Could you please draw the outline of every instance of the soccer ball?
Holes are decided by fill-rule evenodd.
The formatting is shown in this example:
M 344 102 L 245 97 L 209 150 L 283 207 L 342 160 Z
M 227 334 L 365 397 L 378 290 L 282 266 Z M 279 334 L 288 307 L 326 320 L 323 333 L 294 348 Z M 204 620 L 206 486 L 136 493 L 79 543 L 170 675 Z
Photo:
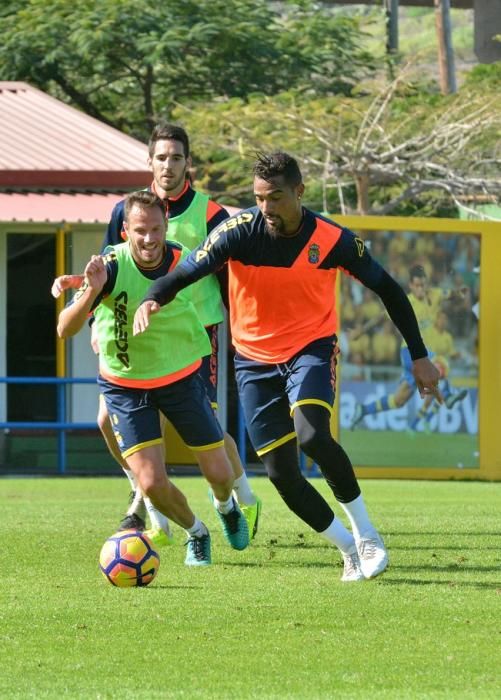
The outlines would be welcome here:
M 147 586 L 155 577 L 158 571 L 160 562 L 159 556 L 150 540 L 144 533 L 134 530 L 124 530 L 116 533 L 106 540 L 100 552 L 99 563 L 101 572 L 112 585 L 119 587 L 140 587 Z

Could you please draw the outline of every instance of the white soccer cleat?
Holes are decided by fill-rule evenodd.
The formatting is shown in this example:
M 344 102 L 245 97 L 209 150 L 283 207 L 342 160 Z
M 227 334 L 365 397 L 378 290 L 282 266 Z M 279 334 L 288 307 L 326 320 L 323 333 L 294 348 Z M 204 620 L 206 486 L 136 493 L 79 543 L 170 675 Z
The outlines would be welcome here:
M 348 553 L 343 553 L 344 569 L 341 579 L 342 582 L 348 582 L 364 580 L 364 576 L 361 569 L 359 558 L 356 547 L 354 547 L 352 551 Z
M 359 558 L 361 571 L 366 579 L 374 578 L 383 572 L 387 567 L 389 562 L 388 555 L 381 536 L 375 531 L 364 534 L 356 543 Z

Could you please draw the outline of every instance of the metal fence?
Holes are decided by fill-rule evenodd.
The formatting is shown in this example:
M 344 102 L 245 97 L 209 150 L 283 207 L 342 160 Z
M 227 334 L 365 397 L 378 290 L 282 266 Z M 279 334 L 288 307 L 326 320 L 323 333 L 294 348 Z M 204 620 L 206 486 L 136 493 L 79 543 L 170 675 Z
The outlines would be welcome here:
M 57 472 L 62 475 L 66 473 L 67 450 L 66 445 L 66 430 L 98 430 L 97 422 L 74 422 L 68 421 L 67 416 L 66 385 L 71 384 L 96 384 L 96 378 L 58 377 L 0 377 L 0 383 L 9 384 L 56 384 L 56 421 L 8 421 L 0 422 L 0 429 L 5 430 L 25 429 L 32 430 L 57 430 Z

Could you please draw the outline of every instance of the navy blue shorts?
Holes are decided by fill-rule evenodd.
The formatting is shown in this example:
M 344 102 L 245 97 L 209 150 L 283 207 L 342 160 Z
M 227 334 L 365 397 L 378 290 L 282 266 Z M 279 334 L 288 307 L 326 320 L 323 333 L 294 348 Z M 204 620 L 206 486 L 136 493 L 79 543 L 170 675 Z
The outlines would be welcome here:
M 109 417 L 121 452 L 124 458 L 145 447 L 163 443 L 160 424 L 159 411 L 163 413 L 172 424 L 188 447 L 195 451 L 202 451 L 224 445 L 223 433 L 209 401 L 203 380 L 197 372 L 172 384 L 152 389 L 134 389 L 118 386 L 98 377 L 98 383 L 105 400 Z
M 217 410 L 217 394 L 218 372 L 218 325 L 214 324 L 206 327 L 206 329 L 211 345 L 212 350 L 210 355 L 203 357 L 201 366 L 198 371 L 204 381 L 209 399 L 214 410 Z
M 296 437 L 293 420 L 293 413 L 296 407 L 305 404 L 314 404 L 325 406 L 330 412 L 334 403 L 336 383 L 336 369 L 338 349 L 336 336 L 315 340 L 290 359 L 287 363 L 275 364 L 263 364 L 236 354 L 234 359 L 239 397 L 243 408 L 248 433 L 252 444 L 258 455 L 262 455 Z

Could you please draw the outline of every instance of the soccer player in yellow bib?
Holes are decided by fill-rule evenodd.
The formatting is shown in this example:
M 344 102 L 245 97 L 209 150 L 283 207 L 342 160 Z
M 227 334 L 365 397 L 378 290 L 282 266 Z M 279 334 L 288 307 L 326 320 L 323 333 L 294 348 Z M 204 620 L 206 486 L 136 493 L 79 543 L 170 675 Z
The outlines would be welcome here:
M 149 142 L 149 164 L 154 178 L 148 189 L 159 197 L 168 216 L 168 238 L 178 242 L 191 250 L 199 244 L 222 222 L 228 217 L 228 213 L 223 207 L 192 187 L 189 175 L 191 165 L 190 144 L 188 134 L 181 126 L 165 122 L 154 126 Z M 211 353 L 203 358 L 200 372 L 213 407 L 217 409 L 218 339 L 218 327 L 223 319 L 222 298 L 226 291 L 227 281 L 224 273 L 200 280 L 193 293 L 193 302 L 206 331 L 212 347 Z M 110 452 L 129 479 L 132 489 L 129 507 L 118 529 L 145 529 L 146 509 L 150 519 L 148 534 L 156 545 L 166 544 L 170 539 L 169 524 L 143 496 L 137 486 L 135 477 L 121 456 L 109 419 L 105 402 L 101 395 L 98 416 L 98 424 Z M 225 448 L 230 460 L 235 478 L 234 485 L 234 494 L 248 523 L 252 539 L 257 533 L 262 504 L 260 498 L 254 494 L 245 472 L 234 439 L 225 432 Z M 125 200 L 120 200 L 113 209 L 103 243 L 103 249 L 122 243 L 126 238 L 124 210 Z M 65 275 L 56 279 L 52 293 L 56 297 L 65 289 L 81 286 L 82 278 L 77 275 Z M 94 351 L 98 352 L 97 343 L 93 342 Z
M 166 239 L 166 221 L 162 202 L 154 193 L 143 191 L 130 194 L 126 200 L 124 213 L 127 241 L 112 248 L 107 256 L 92 256 L 84 271 L 84 283 L 72 300 L 60 313 L 57 327 L 59 336 L 65 338 L 75 335 L 84 326 L 89 314 L 93 312 L 99 346 L 99 383 L 121 455 L 134 475 L 141 491 L 161 513 L 184 529 L 188 537 L 185 563 L 191 567 L 211 564 L 210 537 L 207 529 L 191 510 L 183 494 L 169 479 L 165 471 L 159 411 L 169 419 L 187 445 L 193 450 L 202 472 L 210 485 L 210 496 L 228 542 L 235 549 L 242 550 L 249 544 L 249 532 L 246 520 L 233 494 L 234 475 L 224 447 L 224 435 L 212 409 L 205 385 L 198 371 L 204 357 L 212 353 L 208 336 L 189 295 L 178 298 L 177 308 L 166 307 L 150 336 L 135 337 L 131 331 L 134 313 L 152 281 L 174 269 L 188 250 L 181 245 Z
M 462 290 L 456 291 L 446 291 L 436 287 L 429 287 L 426 273 L 421 265 L 414 265 L 409 272 L 409 291 L 408 298 L 413 308 L 421 333 L 424 342 L 429 351 L 429 357 L 432 361 L 436 352 L 433 346 L 434 331 L 433 331 L 435 320 L 441 311 L 443 303 L 464 295 Z M 365 416 L 402 407 L 406 404 L 415 392 L 417 387 L 412 370 L 412 360 L 406 344 L 403 340 L 400 352 L 401 363 L 403 371 L 396 391 L 366 404 L 357 404 L 354 413 L 350 426 L 352 430 Z M 451 408 L 457 400 L 464 398 L 465 393 L 453 394 L 448 386 L 448 392 L 444 398 L 447 407 Z

